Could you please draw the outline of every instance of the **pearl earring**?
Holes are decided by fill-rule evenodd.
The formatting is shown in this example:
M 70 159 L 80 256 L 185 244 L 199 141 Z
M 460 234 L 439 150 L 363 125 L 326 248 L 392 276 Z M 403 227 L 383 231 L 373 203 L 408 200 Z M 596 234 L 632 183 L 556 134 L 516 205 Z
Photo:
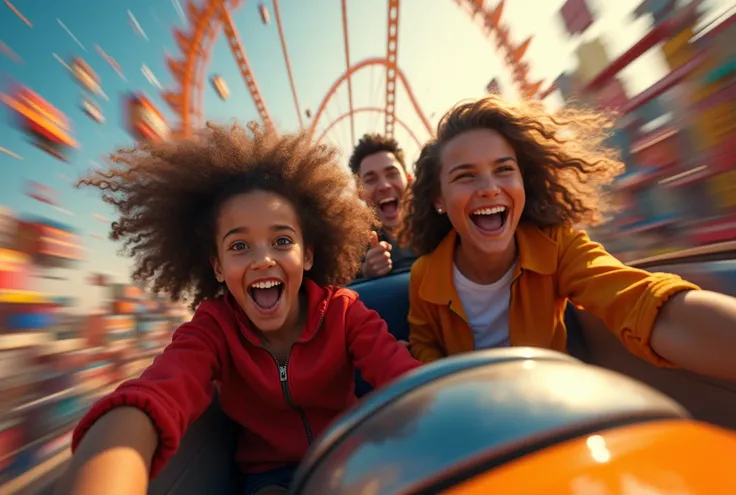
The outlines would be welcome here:
M 442 214 L 443 212 L 443 210 L 440 206 L 438 209 L 437 207 L 437 212 L 438 214 Z

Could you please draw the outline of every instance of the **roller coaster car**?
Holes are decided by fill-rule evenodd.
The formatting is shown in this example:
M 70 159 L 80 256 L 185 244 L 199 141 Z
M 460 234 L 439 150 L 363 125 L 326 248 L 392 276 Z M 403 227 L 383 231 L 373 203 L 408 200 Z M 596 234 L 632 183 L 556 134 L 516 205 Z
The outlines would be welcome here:
M 628 353 L 599 320 L 569 304 L 566 314 L 569 356 L 542 350 L 518 348 L 475 353 L 442 361 L 422 368 L 374 394 L 357 373 L 355 393 L 366 398 L 334 424 L 308 453 L 294 482 L 292 493 L 333 495 L 363 493 L 381 494 L 456 493 L 552 494 L 593 493 L 703 494 L 736 493 L 736 478 L 732 474 L 732 454 L 736 448 L 736 436 L 721 427 L 736 428 L 736 386 L 676 370 L 656 368 Z M 216 396 L 208 410 L 189 428 L 176 455 L 150 485 L 149 494 L 238 493 L 234 456 L 237 426 L 220 410 Z M 407 339 L 408 270 L 378 279 L 359 281 L 351 286 L 368 306 L 378 311 L 398 339 Z M 724 270 L 723 260 L 712 263 L 642 266 L 649 269 L 678 273 L 707 288 L 730 293 L 730 288 L 708 284 L 709 267 Z M 700 421 L 690 419 L 686 410 Z
M 370 393 L 370 387 L 356 373 L 356 394 L 365 397 L 314 444 L 303 461 L 291 491 L 295 494 L 413 494 L 428 493 L 471 494 L 595 494 L 620 495 L 633 493 L 706 495 L 736 493 L 732 464 L 736 435 L 725 428 L 736 429 L 736 385 L 677 370 L 656 368 L 628 353 L 599 320 L 569 304 L 566 313 L 569 355 L 539 349 L 517 348 L 478 352 L 446 359 L 419 369 L 383 389 Z M 187 430 L 177 453 L 150 484 L 149 495 L 239 494 L 237 469 L 234 460 L 238 427 L 221 411 L 216 395 L 207 411 Z M 352 284 L 365 304 L 380 313 L 397 339 L 407 339 L 408 271 Z M 733 249 L 722 256 L 707 254 L 702 259 L 638 265 L 649 270 L 677 273 L 706 288 L 735 295 L 736 284 L 720 285 L 718 280 L 733 281 L 736 264 Z
M 19 87 L 10 95 L 0 94 L 0 101 L 4 102 L 16 115 L 21 129 L 32 138 L 34 145 L 53 156 L 61 160 L 67 161 L 67 154 L 70 149 L 79 147 L 76 142 L 71 136 L 69 120 L 63 113 L 27 87 Z
M 291 488 L 292 494 L 433 494 L 438 493 L 472 495 L 545 493 L 550 494 L 601 493 L 616 495 L 633 492 L 631 486 L 646 487 L 646 493 L 722 493 L 736 489 L 736 480 L 730 472 L 730 456 L 736 446 L 736 432 L 691 420 L 684 409 L 668 397 L 624 375 L 587 365 L 563 353 L 531 348 L 509 348 L 450 358 L 414 371 L 388 387 L 370 395 L 340 419 L 314 444 L 302 463 Z

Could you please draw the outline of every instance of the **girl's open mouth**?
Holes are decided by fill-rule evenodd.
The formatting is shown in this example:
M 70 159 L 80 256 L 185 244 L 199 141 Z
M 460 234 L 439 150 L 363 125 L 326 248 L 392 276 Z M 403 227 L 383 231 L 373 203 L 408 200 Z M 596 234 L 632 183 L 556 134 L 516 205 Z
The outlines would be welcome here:
M 504 206 L 495 206 L 493 207 L 485 207 L 474 210 L 470 215 L 471 220 L 482 233 L 491 234 L 500 233 L 505 226 L 509 210 Z
M 275 278 L 269 278 L 267 279 L 261 279 L 254 282 L 249 286 L 247 292 L 257 308 L 264 312 L 269 312 L 275 310 L 279 303 L 284 287 L 283 281 Z

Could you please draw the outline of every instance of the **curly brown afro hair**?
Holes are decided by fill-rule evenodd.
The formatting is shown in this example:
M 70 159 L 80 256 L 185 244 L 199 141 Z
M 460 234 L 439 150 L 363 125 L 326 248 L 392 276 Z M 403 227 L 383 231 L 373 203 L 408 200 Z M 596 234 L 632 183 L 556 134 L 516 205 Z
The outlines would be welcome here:
M 476 101 L 460 104 L 450 110 L 439 122 L 435 139 L 425 145 L 415 166 L 416 177 L 404 199 L 402 227 L 399 236 L 401 243 L 410 245 L 421 255 L 431 253 L 453 227 L 446 215 L 438 214 L 433 204 L 440 194 L 439 174 L 443 147 L 453 138 L 467 131 L 479 129 L 495 130 L 507 139 L 516 152 L 524 183 L 526 203 L 520 220 L 541 227 L 549 227 L 563 225 L 596 225 L 604 219 L 604 213 L 612 206 L 606 186 L 625 170 L 616 151 L 605 145 L 613 125 L 613 117 L 582 109 L 566 108 L 552 115 L 546 111 L 541 103 L 528 101 L 513 105 L 505 104 L 498 96 L 490 95 Z
M 376 153 L 383 152 L 388 152 L 392 154 L 401 165 L 405 172 L 407 172 L 405 162 L 404 153 L 395 139 L 379 134 L 365 134 L 359 141 L 352 154 L 349 160 L 349 168 L 355 176 L 360 176 L 360 165 L 365 158 Z
M 120 216 L 112 225 L 111 239 L 123 242 L 122 252 L 134 258 L 133 280 L 150 285 L 154 292 L 167 292 L 175 300 L 191 295 L 193 310 L 201 301 L 221 296 L 225 286 L 216 281 L 210 261 L 216 254 L 215 232 L 220 205 L 231 196 L 257 190 L 274 192 L 292 201 L 299 215 L 306 244 L 314 250 L 313 268 L 305 275 L 320 285 L 345 284 L 354 278 L 369 243 L 369 233 L 376 223 L 374 213 L 350 190 L 351 176 L 336 160 L 337 150 L 323 145 L 311 145 L 305 134 L 279 136 L 251 122 L 247 130 L 236 125 L 225 127 L 210 124 L 191 139 L 176 139 L 156 144 L 141 143 L 132 148 L 120 150 L 109 158 L 110 170 L 96 172 L 79 182 L 78 186 L 91 186 L 103 191 L 103 200 L 116 208 Z

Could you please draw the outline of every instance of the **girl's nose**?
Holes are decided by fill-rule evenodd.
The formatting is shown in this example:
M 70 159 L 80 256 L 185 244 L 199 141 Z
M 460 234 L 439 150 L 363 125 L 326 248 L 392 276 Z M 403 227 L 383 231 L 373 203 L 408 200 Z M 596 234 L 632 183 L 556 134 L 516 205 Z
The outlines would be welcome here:
M 264 269 L 272 267 L 275 263 L 275 262 L 269 250 L 263 249 L 258 251 L 255 255 L 251 264 L 251 268 L 256 269 Z

